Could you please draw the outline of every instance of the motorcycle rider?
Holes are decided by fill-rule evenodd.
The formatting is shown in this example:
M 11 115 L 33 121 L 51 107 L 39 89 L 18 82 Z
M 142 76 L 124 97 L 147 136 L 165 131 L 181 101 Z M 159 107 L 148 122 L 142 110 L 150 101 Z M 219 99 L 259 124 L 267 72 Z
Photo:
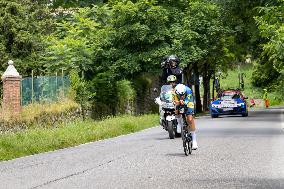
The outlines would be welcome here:
M 179 66 L 180 60 L 176 55 L 171 55 L 167 57 L 164 57 L 161 63 L 161 67 L 163 68 L 162 73 L 162 85 L 169 84 L 169 81 L 175 77 L 175 83 L 181 83 L 182 81 L 182 70 Z M 162 121 L 161 121 L 163 118 L 161 114 L 162 114 L 161 108 L 162 110 L 160 97 L 156 97 L 158 98 L 155 98 L 155 103 L 159 105 L 160 119 L 160 124 L 162 127 Z M 170 76 L 172 77 L 169 77 Z
M 196 139 L 196 134 L 195 132 L 196 128 L 194 119 L 193 115 L 194 113 L 194 109 L 193 94 L 191 89 L 187 86 L 183 84 L 179 84 L 175 86 L 174 91 L 174 102 L 176 106 L 176 108 L 177 110 L 179 105 L 183 105 L 185 104 L 187 106 L 186 119 L 190 128 L 186 128 L 191 132 L 192 138 L 192 149 L 195 150 L 198 148 L 197 142 Z M 181 116 L 178 111 L 176 112 L 178 116 L 177 120 L 180 125 L 182 126 L 182 120 Z
M 170 56 L 163 60 L 161 64 L 162 68 L 163 68 L 162 75 L 162 82 L 164 85 L 167 81 L 167 79 L 170 75 L 174 75 L 176 77 L 177 81 L 177 83 L 182 83 L 182 70 L 179 66 L 180 60 L 176 55 L 170 55 Z
M 162 109 L 162 103 L 160 97 L 160 96 L 155 99 L 155 103 L 159 105 L 160 119 L 160 125 L 163 126 L 162 123 L 163 118 L 164 120 L 164 113 Z M 176 85 L 177 79 L 175 75 L 171 75 L 167 77 L 167 84 L 172 86 L 173 90 Z M 181 128 L 180 130 L 181 126 L 180 128 L 181 125 L 180 125 L 176 128 L 178 129 L 177 132 L 180 133 L 181 133 Z M 174 90 L 172 92 L 174 95 Z
M 167 82 L 172 86 L 173 90 L 173 96 L 175 96 L 175 88 L 177 85 L 177 77 L 173 75 L 170 75 L 169 77 L 168 75 Z M 181 129 L 183 124 L 182 121 L 182 117 L 180 116 L 176 116 L 177 121 L 178 123 L 177 128 L 177 132 L 180 133 L 181 133 Z M 174 99 L 173 100 L 174 102 Z

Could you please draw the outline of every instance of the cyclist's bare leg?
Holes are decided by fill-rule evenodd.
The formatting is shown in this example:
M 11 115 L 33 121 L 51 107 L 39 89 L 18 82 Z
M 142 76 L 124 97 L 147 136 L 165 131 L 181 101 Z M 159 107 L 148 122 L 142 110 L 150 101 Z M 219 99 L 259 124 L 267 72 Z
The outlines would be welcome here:
M 181 129 L 182 129 L 183 125 L 183 120 L 181 114 L 178 114 L 175 116 L 178 123 L 178 128 Z M 182 130 L 178 131 L 179 132 Z
M 195 131 L 196 130 L 195 126 L 195 122 L 194 119 L 192 115 L 187 115 L 187 121 L 190 128 L 189 129 L 188 127 L 189 131 Z
M 191 132 L 191 134 L 193 142 L 193 149 L 196 150 L 198 148 L 196 139 L 196 135 L 195 130 L 196 130 L 195 123 L 194 119 L 192 115 L 187 115 L 187 122 L 190 124 L 187 124 L 191 127 L 189 129 Z

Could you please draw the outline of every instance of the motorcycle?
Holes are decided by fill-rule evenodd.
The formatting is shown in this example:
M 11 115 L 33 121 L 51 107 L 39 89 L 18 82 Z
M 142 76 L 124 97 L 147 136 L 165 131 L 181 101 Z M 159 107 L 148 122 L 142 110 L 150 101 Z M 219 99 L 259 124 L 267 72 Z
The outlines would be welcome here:
M 156 98 L 155 102 L 159 105 L 160 118 L 160 122 L 163 127 L 167 132 L 168 130 L 169 137 L 170 139 L 174 139 L 176 137 L 181 136 L 181 128 L 178 128 L 178 123 L 175 116 L 175 106 L 173 103 L 173 89 L 171 85 L 163 85 L 161 89 L 161 91 L 160 96 Z

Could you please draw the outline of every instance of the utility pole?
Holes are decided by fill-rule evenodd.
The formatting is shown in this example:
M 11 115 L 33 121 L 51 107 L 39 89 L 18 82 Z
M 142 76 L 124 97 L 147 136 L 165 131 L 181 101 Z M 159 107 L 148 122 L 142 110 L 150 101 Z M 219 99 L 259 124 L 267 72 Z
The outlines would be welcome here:
M 245 90 L 244 89 L 244 75 L 246 74 L 242 73 L 240 73 L 238 74 L 239 84 L 239 89 Z

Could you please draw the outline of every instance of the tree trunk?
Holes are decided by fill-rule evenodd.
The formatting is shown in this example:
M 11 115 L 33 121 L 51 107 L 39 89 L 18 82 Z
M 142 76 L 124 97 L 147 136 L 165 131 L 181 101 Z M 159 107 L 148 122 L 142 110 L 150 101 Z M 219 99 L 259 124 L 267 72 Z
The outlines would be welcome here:
M 86 119 L 86 114 L 85 107 L 82 103 L 81 105 L 81 110 L 83 121 L 87 120 Z
M 191 88 L 192 83 L 188 82 L 190 81 L 190 77 L 191 71 L 189 68 L 189 66 L 188 66 L 184 68 L 183 73 L 183 82 L 182 83 L 190 87 Z
M 200 87 L 199 82 L 195 84 L 199 84 L 197 85 L 195 85 L 195 92 L 196 108 L 195 106 L 196 110 L 197 113 L 201 113 L 202 111 L 202 107 L 200 93 Z M 197 79 L 199 79 L 199 72 L 197 67 L 197 63 L 195 62 L 193 65 L 193 70 Z
M 212 99 L 214 100 L 215 99 L 214 95 L 215 89 L 215 73 L 214 76 L 212 84 Z
M 203 99 L 203 109 L 204 111 L 208 111 L 209 110 L 210 94 L 210 82 L 209 71 L 207 69 L 207 62 L 204 66 L 203 79 L 203 86 L 204 90 Z

